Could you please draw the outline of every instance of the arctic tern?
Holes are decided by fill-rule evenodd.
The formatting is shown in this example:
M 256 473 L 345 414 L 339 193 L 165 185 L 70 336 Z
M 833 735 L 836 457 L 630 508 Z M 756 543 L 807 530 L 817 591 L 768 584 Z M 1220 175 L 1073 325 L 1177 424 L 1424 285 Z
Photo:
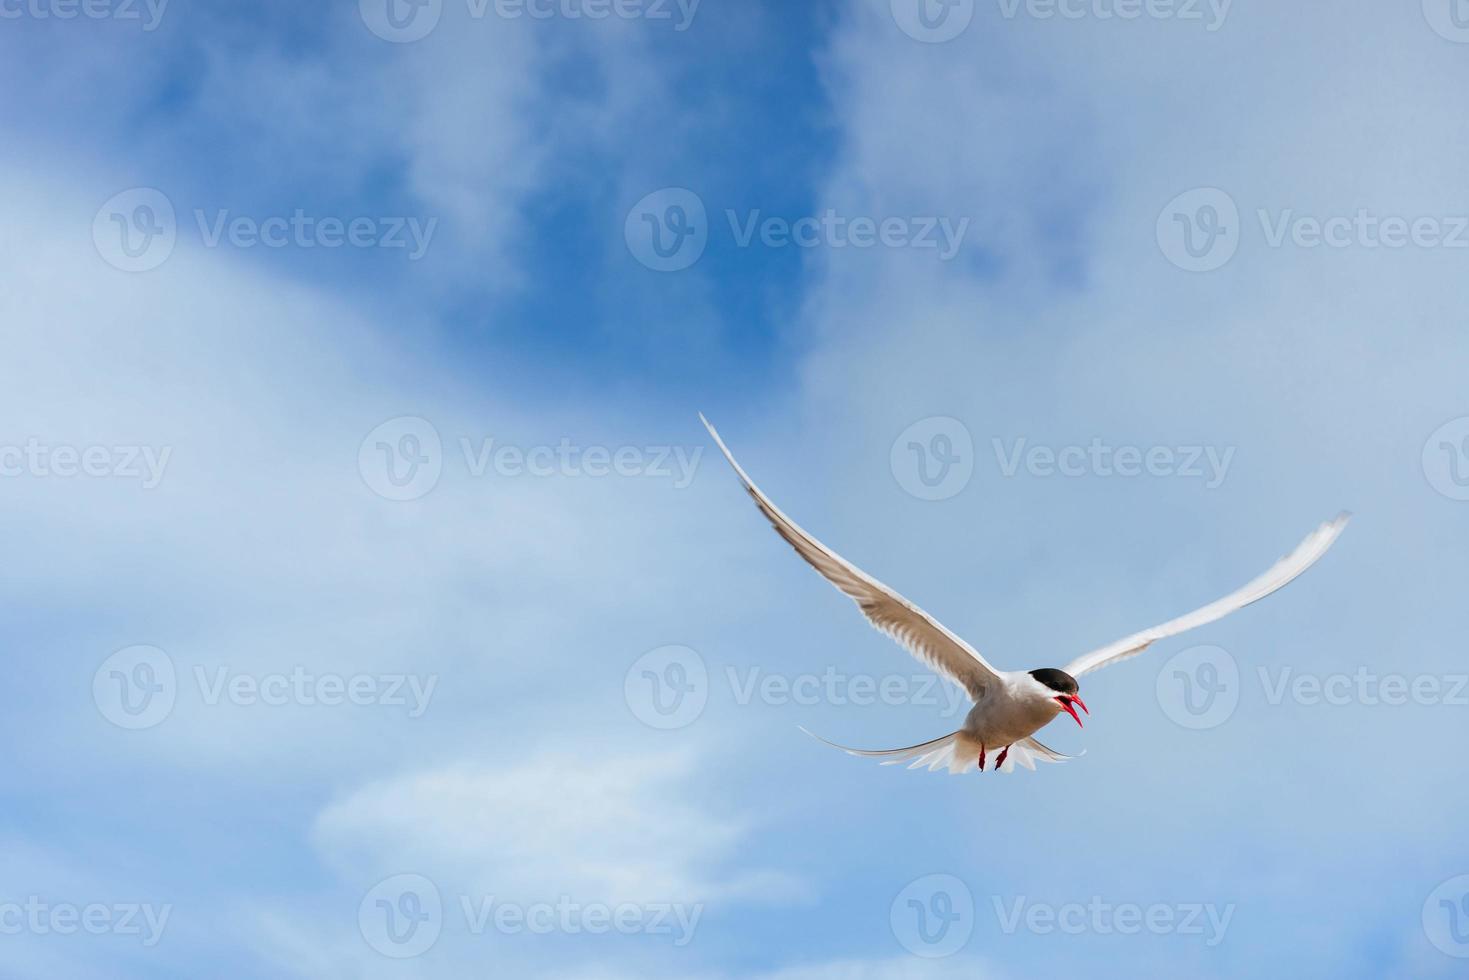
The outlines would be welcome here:
M 1265 572 L 1231 594 L 1180 617 L 1123 638 L 1074 659 L 1064 667 L 1011 672 L 995 668 L 971 646 L 911 602 L 840 557 L 788 518 L 751 480 L 703 414 L 700 418 L 763 515 L 798 554 L 855 603 L 871 624 L 964 689 L 975 703 L 959 731 L 910 747 L 886 750 L 860 750 L 817 739 L 852 755 L 881 759 L 884 766 L 908 761 L 908 768 L 948 769 L 951 774 L 984 770 L 991 751 L 998 753 L 990 768 L 1010 773 L 1018 763 L 1034 771 L 1035 761 L 1060 762 L 1070 758 L 1043 745 L 1032 735 L 1064 712 L 1082 725 L 1077 709 L 1090 714 L 1079 693 L 1078 677 L 1139 654 L 1155 642 L 1213 622 L 1282 588 L 1318 561 L 1337 539 L 1351 516 L 1345 512 L 1318 527 L 1293 550 Z

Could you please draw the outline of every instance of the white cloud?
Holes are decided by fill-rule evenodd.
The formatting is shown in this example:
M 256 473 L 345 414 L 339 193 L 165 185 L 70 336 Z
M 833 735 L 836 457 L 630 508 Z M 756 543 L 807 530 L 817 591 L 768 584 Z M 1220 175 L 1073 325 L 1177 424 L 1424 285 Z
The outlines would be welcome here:
M 576 740 L 574 753 L 564 748 L 522 760 L 445 767 L 371 783 L 325 809 L 316 820 L 314 839 L 335 865 L 359 876 L 368 868 L 385 874 L 410 868 L 455 891 L 519 901 L 553 901 L 563 895 L 582 903 L 676 903 L 691 905 L 728 901 L 782 904 L 804 896 L 805 887 L 788 875 L 740 865 L 741 847 L 756 829 L 749 816 L 719 812 L 698 800 L 694 754 L 613 756 L 593 739 Z M 504 746 L 502 753 L 516 753 L 520 746 Z
M 0 485 L 10 562 L 0 572 L 10 601 L 39 608 L 87 593 L 105 597 L 81 634 L 40 627 L 15 637 L 34 661 L 64 663 L 70 683 L 56 704 L 22 706 L 8 721 L 18 731 L 44 732 L 59 758 L 71 756 L 79 740 L 166 767 L 182 761 L 333 773 L 349 781 L 396 758 L 423 759 L 418 739 L 469 745 L 559 701 L 570 718 L 622 721 L 633 737 L 641 729 L 618 698 L 546 673 L 544 664 L 599 665 L 610 684 L 647 648 L 688 639 L 699 609 L 717 604 L 713 595 L 690 602 L 676 588 L 703 559 L 683 544 L 700 522 L 693 491 L 656 477 L 472 476 L 459 442 L 520 446 L 691 446 L 699 440 L 696 418 L 659 422 L 574 404 L 530 406 L 463 383 L 352 304 L 292 283 L 224 252 L 181 243 L 162 268 L 133 277 L 106 266 L 89 241 L 96 175 L 41 176 L 10 163 L 0 193 L 7 224 L 0 251 L 13 287 L 0 292 L 0 317 L 12 325 L 0 395 L 2 445 L 146 445 L 171 451 L 164 479 L 154 490 L 123 479 L 6 478 Z M 416 721 L 390 711 L 206 704 L 193 671 L 288 672 L 299 666 L 321 673 L 406 672 L 440 677 L 429 715 Z M 139 643 L 158 645 L 173 658 L 186 685 L 171 716 L 156 728 L 122 739 L 99 717 L 89 695 L 91 673 L 113 650 Z M 446 467 L 439 486 L 422 501 L 400 504 L 374 496 L 357 469 L 359 443 L 385 418 L 411 414 L 430 418 L 442 435 Z M 489 717 L 479 707 L 500 689 L 518 694 Z M 320 751 L 299 753 L 303 739 Z
M 900 957 L 889 959 L 849 959 L 782 968 L 772 972 L 758 971 L 726 974 L 694 973 L 686 971 L 651 974 L 682 980 L 804 980 L 995 980 L 1004 975 L 995 971 L 986 962 L 964 957 L 940 960 Z M 557 980 L 632 980 L 636 977 L 648 978 L 650 973 L 621 972 L 612 967 L 601 967 L 559 975 Z

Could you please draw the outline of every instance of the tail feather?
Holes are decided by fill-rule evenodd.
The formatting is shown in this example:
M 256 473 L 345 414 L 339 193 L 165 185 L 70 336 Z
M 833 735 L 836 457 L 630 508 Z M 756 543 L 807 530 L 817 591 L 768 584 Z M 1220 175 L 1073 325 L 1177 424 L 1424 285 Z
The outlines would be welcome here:
M 802 727 L 801 731 L 819 741 L 854 756 L 882 759 L 881 765 L 892 765 L 911 760 L 909 770 L 925 766 L 934 771 L 946 764 L 952 764 L 954 758 L 953 743 L 959 733 L 955 732 L 927 742 L 908 747 L 884 750 L 864 750 L 841 745 L 823 738 Z
M 1034 738 L 1027 738 L 1012 745 L 1001 771 L 1006 773 L 1014 771 L 1014 767 L 1018 764 L 1032 771 L 1036 769 L 1036 760 L 1051 763 L 1061 763 L 1073 758 L 1049 748 Z
M 822 743 L 854 756 L 880 759 L 882 765 L 893 765 L 906 762 L 908 769 L 927 768 L 930 772 L 946 768 L 952 775 L 975 769 L 979 747 L 960 738 L 962 733 L 957 731 L 933 740 L 908 747 L 882 750 L 868 750 L 849 747 L 825 739 L 802 727 L 801 731 Z M 1049 748 L 1034 738 L 1027 738 L 1011 745 L 1001 772 L 1010 773 L 1018 765 L 1034 771 L 1037 762 L 1060 763 L 1072 758 Z

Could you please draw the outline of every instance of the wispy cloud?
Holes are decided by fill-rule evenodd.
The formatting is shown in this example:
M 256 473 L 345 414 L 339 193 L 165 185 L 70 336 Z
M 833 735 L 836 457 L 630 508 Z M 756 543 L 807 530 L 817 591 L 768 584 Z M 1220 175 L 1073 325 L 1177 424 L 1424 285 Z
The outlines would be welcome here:
M 489 748 L 504 761 L 456 765 L 371 783 L 327 807 L 315 821 L 314 838 L 333 863 L 359 877 L 370 868 L 379 873 L 415 868 L 449 888 L 528 901 L 571 895 L 583 902 L 622 903 L 684 902 L 689 904 L 733 901 L 783 904 L 809 896 L 809 886 L 788 874 L 751 866 L 740 856 L 756 828 L 754 815 L 720 812 L 696 800 L 688 786 L 700 763 L 691 752 L 629 756 L 606 753 L 592 740 L 578 739 L 576 749 L 531 750 L 510 743 Z

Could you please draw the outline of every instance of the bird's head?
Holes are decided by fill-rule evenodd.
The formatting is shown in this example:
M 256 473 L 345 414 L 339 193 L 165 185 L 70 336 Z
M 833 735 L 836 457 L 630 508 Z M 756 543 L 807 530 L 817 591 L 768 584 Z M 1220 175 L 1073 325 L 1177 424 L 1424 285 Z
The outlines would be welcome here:
M 1043 689 L 1040 693 L 1054 701 L 1074 719 L 1080 727 L 1083 723 L 1074 706 L 1079 706 L 1084 713 L 1090 713 L 1078 693 L 1079 687 L 1075 678 L 1062 670 L 1050 668 L 1029 671 L 1030 675 Z

